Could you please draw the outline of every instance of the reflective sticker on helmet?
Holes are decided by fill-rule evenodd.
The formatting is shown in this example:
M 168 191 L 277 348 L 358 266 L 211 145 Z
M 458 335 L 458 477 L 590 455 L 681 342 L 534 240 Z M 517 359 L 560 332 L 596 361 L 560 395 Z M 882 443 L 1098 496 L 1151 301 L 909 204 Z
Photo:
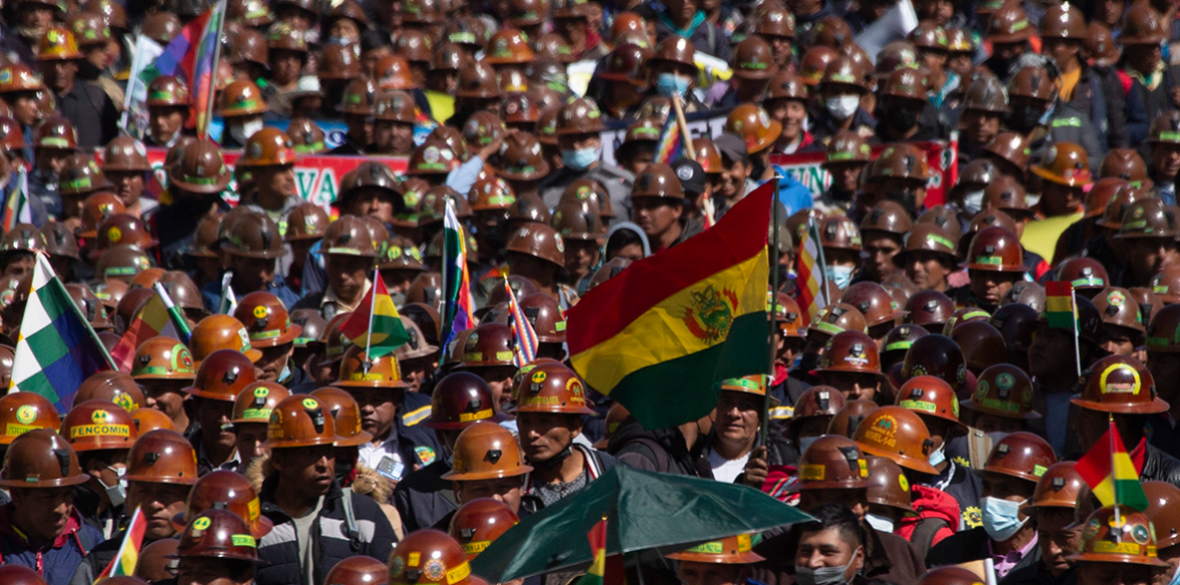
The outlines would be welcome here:
M 232 544 L 235 546 L 243 546 L 253 548 L 257 548 L 256 542 L 253 536 L 249 535 L 234 534 L 232 537 Z
M 482 552 L 490 545 L 491 541 L 484 540 L 482 541 L 474 541 L 463 545 L 465 553 L 469 555 L 478 554 Z
M 320 407 L 319 402 L 312 398 L 304 398 L 302 402 L 303 407 L 307 409 L 315 409 Z
M 211 524 L 211 520 L 207 517 L 202 517 L 195 520 L 192 524 L 192 529 L 202 531 L 208 529 Z
M 37 409 L 30 405 L 21 405 L 16 412 L 16 417 L 19 422 L 23 424 L 30 424 L 35 420 L 37 413 Z
M 472 422 L 492 418 L 493 410 L 489 408 L 474 413 L 466 412 L 460 413 L 459 418 L 459 422 Z
M 1099 387 L 1102 394 L 1127 394 L 1138 395 L 1141 388 L 1141 382 L 1139 374 L 1134 368 L 1126 364 L 1118 363 L 1110 366 L 1105 369 L 1100 376 L 1099 381 Z M 1124 376 L 1129 376 L 1132 381 L 1108 381 L 1108 377 L 1117 371 L 1121 371 Z
M 1042 477 L 1047 469 L 1046 467 L 1038 464 L 1034 465 L 1033 473 L 1037 478 Z
M 937 412 L 937 405 L 931 402 L 912 400 L 903 400 L 897 405 L 908 410 L 935 413 Z
M 696 546 L 684 550 L 687 553 L 710 554 L 719 555 L 724 554 L 725 551 L 723 543 L 719 541 L 714 541 L 710 542 L 706 542 Z
M 813 464 L 805 464 L 801 466 L 800 473 L 800 478 L 804 481 L 823 481 L 825 478 L 826 470 L 823 465 Z
M 899 484 L 902 490 L 906 492 L 910 491 L 910 487 L 906 478 L 904 474 L 899 474 L 898 479 Z
M 257 520 L 260 514 L 260 501 L 257 496 L 248 503 L 248 522 L 252 523 Z

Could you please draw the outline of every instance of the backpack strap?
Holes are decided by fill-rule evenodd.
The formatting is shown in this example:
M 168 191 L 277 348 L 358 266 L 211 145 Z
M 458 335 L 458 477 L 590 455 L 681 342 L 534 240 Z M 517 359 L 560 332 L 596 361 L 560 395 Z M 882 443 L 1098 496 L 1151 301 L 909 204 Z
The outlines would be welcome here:
M 655 441 L 646 437 L 639 437 L 634 440 L 646 447 L 652 454 L 651 458 L 655 464 L 657 471 L 665 473 L 670 470 L 670 463 L 668 459 L 667 454 L 661 446 Z
M 348 487 L 342 489 L 343 493 L 342 500 L 345 517 L 347 533 L 350 543 L 350 549 L 355 553 L 359 553 L 361 549 L 361 544 L 360 533 L 357 527 L 356 519 L 353 507 L 352 496 L 354 492 L 352 487 Z
M 943 519 L 930 517 L 932 518 L 922 518 L 915 523 L 915 527 L 910 537 L 910 541 L 918 550 L 920 558 L 926 558 L 926 557 L 933 545 L 933 541 L 938 531 L 945 527 L 949 528 L 949 523 Z

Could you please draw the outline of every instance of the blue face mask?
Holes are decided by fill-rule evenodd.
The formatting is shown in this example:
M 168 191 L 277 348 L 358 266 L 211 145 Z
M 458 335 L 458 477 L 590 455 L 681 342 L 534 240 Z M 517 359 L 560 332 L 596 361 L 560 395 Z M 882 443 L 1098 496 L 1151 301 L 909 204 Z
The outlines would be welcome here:
M 278 378 L 277 382 L 281 383 L 289 379 L 291 375 L 290 364 L 284 366 L 284 370 L 283 370 Z
M 1173 575 L 1168 585 L 1180 585 L 1180 569 L 1178 569 Z
M 853 268 L 845 266 L 829 266 L 827 269 L 827 276 L 832 279 L 833 279 L 839 289 L 844 290 L 849 286 L 853 272 Z
M 1020 520 L 1019 513 L 1020 506 L 1025 502 L 1015 502 L 988 496 L 983 498 L 982 523 L 989 537 L 996 541 L 1004 541 L 1013 536 L 1027 522 L 1027 518 Z
M 671 98 L 674 95 L 683 98 L 688 91 L 689 79 L 672 73 L 661 73 L 657 79 L 657 90 L 660 96 Z
M 567 167 L 578 171 L 585 170 L 599 159 L 600 153 L 598 147 L 590 147 L 574 150 L 562 150 L 562 158 L 563 164 Z
M 930 454 L 928 458 L 928 462 L 933 466 L 937 466 L 942 463 L 946 460 L 945 453 L 945 443 L 935 451 Z

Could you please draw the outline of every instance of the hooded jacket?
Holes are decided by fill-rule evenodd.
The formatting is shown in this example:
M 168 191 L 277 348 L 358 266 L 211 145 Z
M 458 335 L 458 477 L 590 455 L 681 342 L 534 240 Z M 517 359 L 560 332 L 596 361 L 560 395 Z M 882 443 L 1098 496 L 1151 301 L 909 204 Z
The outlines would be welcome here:
M 956 500 L 945 492 L 931 487 L 916 484 L 911 486 L 911 506 L 919 514 L 915 517 L 906 517 L 901 519 L 896 533 L 912 543 L 924 554 L 928 552 L 929 548 L 955 533 L 958 526 L 960 509 Z M 931 542 L 913 542 L 914 532 L 920 521 L 927 520 L 943 520 L 946 524 L 936 531 Z
M 10 502 L 0 508 L 0 565 L 20 565 L 36 571 L 48 585 L 68 585 L 76 570 L 90 550 L 104 540 L 101 533 L 96 529 L 86 524 L 77 509 L 73 509 L 61 534 L 40 549 L 33 549 L 25 536 L 10 522 L 14 504 Z

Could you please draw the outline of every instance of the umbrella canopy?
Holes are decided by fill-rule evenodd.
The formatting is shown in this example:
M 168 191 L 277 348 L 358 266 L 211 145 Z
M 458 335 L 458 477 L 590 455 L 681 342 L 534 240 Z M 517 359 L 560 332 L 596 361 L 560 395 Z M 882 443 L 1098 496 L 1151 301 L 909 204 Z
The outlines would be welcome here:
M 525 577 L 589 564 L 593 559 L 586 535 L 596 523 L 607 517 L 607 555 L 653 549 L 663 554 L 675 552 L 698 543 L 744 533 L 751 533 L 812 519 L 808 515 L 750 487 L 690 477 L 638 470 L 617 466 L 583 489 L 524 519 L 497 539 L 471 563 L 473 572 L 491 583 L 502 583 Z

